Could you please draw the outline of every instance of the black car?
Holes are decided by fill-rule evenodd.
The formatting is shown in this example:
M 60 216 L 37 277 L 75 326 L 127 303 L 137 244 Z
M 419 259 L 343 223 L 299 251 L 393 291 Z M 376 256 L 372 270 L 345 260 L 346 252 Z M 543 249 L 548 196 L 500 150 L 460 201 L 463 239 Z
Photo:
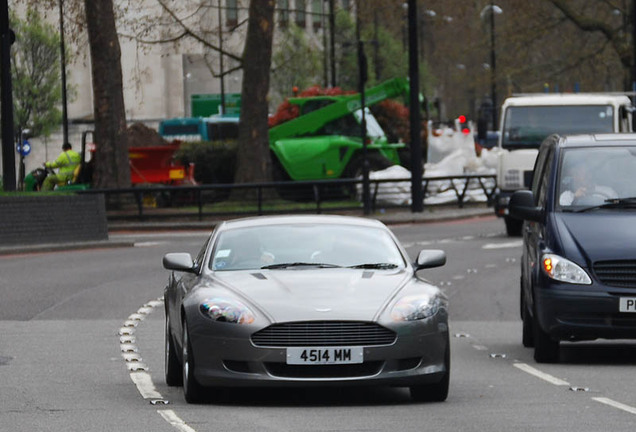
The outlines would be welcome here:
M 559 342 L 602 339 L 636 339 L 636 134 L 605 134 L 595 135 L 550 136 L 541 145 L 534 169 L 532 189 L 515 192 L 510 201 L 510 212 L 514 216 L 525 220 L 523 231 L 523 254 L 521 266 L 521 314 L 523 321 L 523 345 L 535 349 L 534 355 L 536 362 L 556 362 L 559 358 Z

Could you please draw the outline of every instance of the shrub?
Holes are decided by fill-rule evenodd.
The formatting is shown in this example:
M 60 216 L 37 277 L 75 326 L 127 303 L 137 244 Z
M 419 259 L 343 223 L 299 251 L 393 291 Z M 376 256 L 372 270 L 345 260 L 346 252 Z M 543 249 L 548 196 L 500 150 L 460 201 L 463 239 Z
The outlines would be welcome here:
M 201 142 L 189 142 L 183 143 L 175 154 L 175 158 L 184 164 L 194 163 L 194 178 L 198 183 L 207 184 L 233 183 L 236 168 L 237 152 L 237 145 L 236 141 L 221 141 L 209 142 L 203 141 Z

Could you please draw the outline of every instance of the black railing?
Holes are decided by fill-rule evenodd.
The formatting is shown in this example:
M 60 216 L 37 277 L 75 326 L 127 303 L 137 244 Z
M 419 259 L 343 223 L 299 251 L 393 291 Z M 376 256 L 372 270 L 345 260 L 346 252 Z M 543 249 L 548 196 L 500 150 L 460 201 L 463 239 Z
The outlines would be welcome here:
M 318 213 L 340 211 L 364 212 L 361 201 L 362 181 L 354 179 L 337 179 L 316 181 L 174 186 L 153 185 L 116 189 L 90 189 L 77 192 L 91 194 L 104 194 L 108 220 L 133 219 L 141 220 L 163 218 L 194 218 L 202 220 L 207 216 L 250 215 L 259 215 L 279 213 Z M 496 186 L 495 175 L 470 175 L 424 177 L 422 181 L 425 200 L 441 194 L 454 197 L 445 202 L 463 207 L 467 201 L 469 191 L 475 191 L 490 204 Z M 370 180 L 371 210 L 407 207 L 411 205 L 411 178 Z

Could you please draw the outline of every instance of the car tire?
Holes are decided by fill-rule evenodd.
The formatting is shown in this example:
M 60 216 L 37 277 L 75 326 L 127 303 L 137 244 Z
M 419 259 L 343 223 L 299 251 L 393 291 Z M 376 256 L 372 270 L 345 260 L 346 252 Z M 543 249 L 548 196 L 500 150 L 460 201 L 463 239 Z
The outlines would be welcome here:
M 557 363 L 559 359 L 559 341 L 551 338 L 549 334 L 543 331 L 540 327 L 535 312 L 535 319 L 532 320 L 534 347 L 534 358 L 537 363 Z
M 517 219 L 507 215 L 504 219 L 505 222 L 507 235 L 511 237 L 517 237 L 521 236 L 522 228 L 523 224 L 523 220 Z
M 522 329 L 522 342 L 523 346 L 527 348 L 531 348 L 535 346 L 534 338 L 533 319 L 530 314 L 528 309 L 523 300 L 521 301 L 524 303 L 523 307 L 522 318 L 523 322 Z
M 412 400 L 419 402 L 442 402 L 447 399 L 449 390 L 450 374 L 450 345 L 448 339 L 444 358 L 445 372 L 440 382 L 433 384 L 411 386 L 409 389 Z
M 187 403 L 198 403 L 202 401 L 203 397 L 203 389 L 194 376 L 195 367 L 192 348 L 189 337 L 187 323 L 184 319 L 183 323 L 182 356 L 182 376 L 184 396 Z
M 166 312 L 165 337 L 165 378 L 167 386 L 181 386 L 183 382 L 182 379 L 182 368 L 177 355 L 176 347 L 170 332 L 170 322 Z

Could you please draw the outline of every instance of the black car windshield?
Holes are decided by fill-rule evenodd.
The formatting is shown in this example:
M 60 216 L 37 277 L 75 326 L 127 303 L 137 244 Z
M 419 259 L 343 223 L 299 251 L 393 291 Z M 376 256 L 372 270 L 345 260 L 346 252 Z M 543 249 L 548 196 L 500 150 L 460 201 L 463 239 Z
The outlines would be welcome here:
M 405 267 L 405 262 L 399 249 L 390 234 L 385 230 L 380 228 L 330 224 L 305 224 L 270 225 L 229 230 L 220 233 L 216 241 L 209 266 L 212 270 L 221 271 L 255 269 L 288 270 L 301 270 L 305 269 L 350 267 L 355 268 L 371 268 L 379 270 L 386 270 Z
M 604 147 L 570 148 L 563 151 L 558 172 L 557 189 L 556 197 L 557 201 L 557 207 L 564 211 L 577 212 L 601 208 L 617 210 L 634 208 L 634 201 L 632 197 L 636 197 L 636 146 L 606 146 Z
M 613 133 L 614 113 L 612 106 L 606 105 L 591 106 L 587 105 L 571 105 L 569 106 L 511 106 L 506 109 L 503 130 L 502 145 L 503 149 L 538 148 L 543 140 L 552 133 L 567 134 L 598 133 Z

